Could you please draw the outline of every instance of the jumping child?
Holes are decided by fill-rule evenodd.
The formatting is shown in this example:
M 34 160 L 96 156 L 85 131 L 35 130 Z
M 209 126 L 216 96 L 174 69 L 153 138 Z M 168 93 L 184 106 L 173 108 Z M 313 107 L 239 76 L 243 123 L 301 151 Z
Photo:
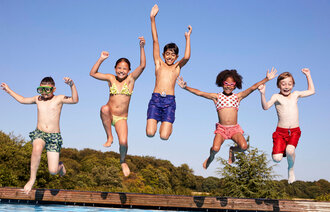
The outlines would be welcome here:
M 129 168 L 125 160 L 128 148 L 128 131 L 127 120 L 130 100 L 133 92 L 135 82 L 143 71 L 146 65 L 146 59 L 144 47 L 145 43 L 144 37 L 139 37 L 140 43 L 140 64 L 133 72 L 129 74 L 131 69 L 129 60 L 125 58 L 118 59 L 115 65 L 115 71 L 116 75 L 99 73 L 98 70 L 103 61 L 109 57 L 109 53 L 105 51 L 102 52 L 100 57 L 90 71 L 90 76 L 100 80 L 107 81 L 109 85 L 110 91 L 109 99 L 106 105 L 102 106 L 101 109 L 100 114 L 107 137 L 107 142 L 102 146 L 110 147 L 113 141 L 113 138 L 111 129 L 111 125 L 115 127 L 119 142 L 120 161 L 124 176 L 129 176 L 130 172 Z
M 61 95 L 54 96 L 54 93 L 56 89 L 54 80 L 50 77 L 44 77 L 36 91 L 41 95 L 26 98 L 12 91 L 6 83 L 1 84 L 2 89 L 4 90 L 20 103 L 25 104 L 36 104 L 38 115 L 37 128 L 33 131 L 29 133 L 29 137 L 31 138 L 33 147 L 32 149 L 31 162 L 30 179 L 24 187 L 24 192 L 29 194 L 35 182 L 37 171 L 39 166 L 42 152 L 45 147 L 47 151 L 48 167 L 50 174 L 54 175 L 58 174 L 61 176 L 65 175 L 66 171 L 63 163 L 59 161 L 60 152 L 63 141 L 61 136 L 59 124 L 61 111 L 63 104 L 77 104 L 79 99 L 75 84 L 71 79 L 67 77 L 64 78 L 65 83 L 70 85 L 72 97 Z
M 295 82 L 293 77 L 290 72 L 285 72 L 279 75 L 277 79 L 277 86 L 280 90 L 279 94 L 275 94 L 271 97 L 270 101 L 266 102 L 265 91 L 265 85 L 260 85 L 258 89 L 259 89 L 261 96 L 261 101 L 263 109 L 268 110 L 274 103 L 277 112 L 278 118 L 278 122 L 276 130 L 272 135 L 273 139 L 273 144 L 272 157 L 274 162 L 279 163 L 283 157 L 287 156 L 288 166 L 288 183 L 293 183 L 295 180 L 294 170 L 295 154 L 295 150 L 297 146 L 301 133 L 299 126 L 299 122 L 298 107 L 297 103 L 299 98 L 309 96 L 315 93 L 314 85 L 311 76 L 309 68 L 303 68 L 302 73 L 306 75 L 308 85 L 308 89 L 304 91 L 296 91 L 292 92 Z
M 153 43 L 153 55 L 155 66 L 156 81 L 152 96 L 148 106 L 147 117 L 146 135 L 149 137 L 153 137 L 157 130 L 157 124 L 160 120 L 161 124 L 159 131 L 161 139 L 168 140 L 172 132 L 172 128 L 175 118 L 176 103 L 174 94 L 175 84 L 176 80 L 180 73 L 181 68 L 187 63 L 190 58 L 190 35 L 192 31 L 191 26 L 188 26 L 188 32 L 185 32 L 186 46 L 184 57 L 179 61 L 175 63 L 179 56 L 179 49 L 175 43 L 170 43 L 165 45 L 163 53 L 164 61 L 160 58 L 160 50 L 155 20 L 155 18 L 159 10 L 157 5 L 154 5 L 150 14 Z
M 255 90 L 261 85 L 274 78 L 276 73 L 276 69 L 272 68 L 271 72 L 267 71 L 266 77 L 249 88 L 237 94 L 233 92 L 236 87 L 240 89 L 242 88 L 242 77 L 238 74 L 236 70 L 225 70 L 219 73 L 216 80 L 216 83 L 218 86 L 223 88 L 223 91 L 218 93 L 210 93 L 204 92 L 194 88 L 188 87 L 186 82 L 184 82 L 182 77 L 178 77 L 177 84 L 182 88 L 196 95 L 212 100 L 215 104 L 217 109 L 218 117 L 219 122 L 216 125 L 215 136 L 213 141 L 213 145 L 210 150 L 210 155 L 203 164 L 204 169 L 207 169 L 210 164 L 213 160 L 216 154 L 220 149 L 221 146 L 226 139 L 231 139 L 238 145 L 234 146 L 231 146 L 229 150 L 229 156 L 228 163 L 231 164 L 235 161 L 235 157 L 234 152 L 240 152 L 245 151 L 248 147 L 247 143 L 243 135 L 243 130 L 237 122 L 239 105 L 242 99 L 246 97 Z

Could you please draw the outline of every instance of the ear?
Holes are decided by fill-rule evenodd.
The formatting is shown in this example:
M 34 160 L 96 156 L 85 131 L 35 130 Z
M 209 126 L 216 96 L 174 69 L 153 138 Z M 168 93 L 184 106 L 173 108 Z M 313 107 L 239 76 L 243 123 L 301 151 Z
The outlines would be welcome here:
M 56 87 L 53 87 L 53 94 L 56 90 Z

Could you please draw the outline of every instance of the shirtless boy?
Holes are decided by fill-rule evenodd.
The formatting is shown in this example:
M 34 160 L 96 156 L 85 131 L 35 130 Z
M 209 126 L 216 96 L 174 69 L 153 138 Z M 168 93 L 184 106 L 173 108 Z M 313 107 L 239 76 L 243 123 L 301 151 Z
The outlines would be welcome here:
M 315 93 L 314 85 L 311 76 L 309 68 L 303 68 L 302 73 L 306 75 L 308 85 L 308 89 L 304 91 L 297 91 L 291 92 L 295 84 L 294 79 L 290 72 L 285 72 L 279 75 L 277 81 L 277 86 L 280 90 L 280 93 L 274 94 L 271 98 L 267 103 L 265 96 L 265 85 L 259 86 L 259 90 L 261 94 L 261 101 L 263 109 L 266 110 L 270 108 L 274 103 L 275 105 L 278 117 L 278 122 L 276 130 L 273 134 L 273 146 L 272 157 L 274 162 L 279 163 L 283 157 L 287 156 L 288 166 L 288 183 L 293 183 L 295 180 L 294 170 L 295 154 L 295 150 L 297 146 L 301 133 L 299 126 L 298 106 L 297 105 L 298 98 L 305 97 L 309 96 Z
M 175 43 L 170 43 L 165 45 L 163 53 L 164 61 L 161 58 L 157 32 L 155 18 L 159 10 L 157 5 L 154 5 L 150 14 L 153 43 L 153 55 L 155 66 L 155 72 L 156 78 L 155 87 L 153 91 L 152 97 L 148 105 L 146 133 L 148 137 L 153 137 L 157 130 L 157 124 L 160 120 L 161 124 L 159 131 L 161 139 L 168 140 L 172 132 L 172 128 L 175 118 L 175 112 L 176 106 L 174 92 L 176 80 L 180 73 L 181 68 L 187 63 L 190 58 L 190 35 L 192 31 L 191 26 L 188 26 L 188 32 L 185 32 L 186 46 L 184 57 L 177 62 L 175 62 L 178 58 L 179 49 Z
M 38 115 L 37 128 L 28 135 L 32 141 L 33 149 L 32 147 L 31 162 L 30 179 L 24 187 L 24 192 L 29 194 L 35 182 L 37 171 L 39 166 L 42 152 L 45 147 L 47 151 L 48 167 L 50 174 L 54 175 L 58 174 L 61 176 L 65 175 L 66 171 L 63 163 L 59 161 L 60 150 L 63 142 L 61 137 L 59 124 L 60 120 L 60 115 L 63 104 L 74 104 L 78 102 L 78 94 L 75 85 L 71 79 L 67 77 L 64 78 L 65 83 L 69 85 L 71 88 L 72 97 L 68 97 L 63 95 L 59 95 L 55 96 L 54 93 L 56 89 L 54 80 L 50 77 L 44 77 L 36 91 L 41 94 L 33 97 L 24 97 L 12 91 L 6 83 L 1 84 L 2 89 L 4 90 L 20 103 L 25 104 L 36 104 Z

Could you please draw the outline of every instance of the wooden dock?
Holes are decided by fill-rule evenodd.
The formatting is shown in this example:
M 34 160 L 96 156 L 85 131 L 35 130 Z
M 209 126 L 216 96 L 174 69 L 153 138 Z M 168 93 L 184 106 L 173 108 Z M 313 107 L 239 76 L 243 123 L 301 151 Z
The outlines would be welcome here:
M 98 192 L 51 189 L 34 189 L 29 194 L 25 194 L 21 188 L 0 187 L 0 197 L 1 203 L 18 203 L 45 204 L 55 204 L 78 205 L 127 208 L 156 209 L 159 210 L 172 210 L 207 211 L 294 211 L 298 212 L 307 211 L 330 211 L 330 202 L 320 202 L 305 200 L 282 200 L 260 199 L 248 199 L 238 198 L 194 196 L 170 195 L 159 195 L 132 193 Z

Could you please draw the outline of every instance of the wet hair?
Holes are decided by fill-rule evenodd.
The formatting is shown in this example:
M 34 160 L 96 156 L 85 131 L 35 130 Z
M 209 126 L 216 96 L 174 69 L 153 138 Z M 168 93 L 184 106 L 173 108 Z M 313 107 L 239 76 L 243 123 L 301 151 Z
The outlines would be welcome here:
M 45 77 L 41 80 L 40 84 L 47 84 L 45 85 L 49 84 L 53 86 L 55 86 L 55 83 L 52 77 L 48 76 L 50 77 Z
M 177 56 L 179 53 L 179 49 L 175 43 L 169 43 L 165 45 L 164 48 L 163 53 L 164 53 L 168 50 L 172 50 Z
M 126 58 L 121 58 L 117 60 L 115 65 L 115 69 L 119 63 L 122 62 L 126 62 L 128 64 L 129 68 L 129 70 L 131 70 L 131 66 L 129 65 L 131 65 L 129 60 Z
M 291 77 L 293 82 L 293 87 L 295 84 L 295 82 L 293 77 L 291 73 L 289 72 L 284 72 L 280 74 L 277 79 L 277 87 L 280 88 L 280 81 L 286 78 Z
M 232 77 L 236 83 L 235 87 L 236 86 L 239 89 L 243 88 L 242 87 L 242 76 L 238 74 L 236 70 L 235 69 L 229 70 L 228 69 L 221 71 L 217 76 L 216 80 L 216 84 L 220 87 L 223 87 L 223 83 L 228 77 Z

